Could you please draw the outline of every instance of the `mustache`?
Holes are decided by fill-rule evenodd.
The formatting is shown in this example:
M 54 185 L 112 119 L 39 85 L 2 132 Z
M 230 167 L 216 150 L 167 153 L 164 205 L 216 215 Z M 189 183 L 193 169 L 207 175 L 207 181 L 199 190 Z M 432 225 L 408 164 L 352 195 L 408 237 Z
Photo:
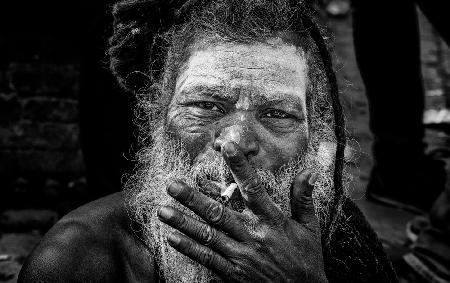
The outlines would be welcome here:
M 158 220 L 156 213 L 157 209 L 162 206 L 171 206 L 192 217 L 200 220 L 198 216 L 167 195 L 166 187 L 175 181 L 182 181 L 196 190 L 214 199 L 220 196 L 220 188 L 213 186 L 214 182 L 227 185 L 235 181 L 222 155 L 218 152 L 213 150 L 205 152 L 201 159 L 194 160 L 188 155 L 179 141 L 172 139 L 161 127 L 153 135 L 153 144 L 140 152 L 137 157 L 139 164 L 124 186 L 124 194 L 128 213 L 133 220 L 141 225 L 143 233 L 143 239 L 154 253 L 161 270 L 168 282 L 197 282 L 208 281 L 214 277 L 208 270 L 178 253 L 169 246 L 166 240 L 166 235 L 172 230 Z M 291 184 L 296 175 L 306 167 L 310 168 L 315 164 L 312 160 L 313 155 L 293 158 L 290 162 L 281 168 L 272 171 L 268 169 L 258 168 L 254 163 L 250 163 L 274 202 L 286 215 L 290 216 L 290 190 Z M 238 188 L 226 204 L 226 206 L 235 211 L 242 212 L 246 207 Z M 324 188 L 319 190 L 326 194 L 326 182 L 324 182 Z M 173 266 L 183 266 L 182 270 L 174 269 Z
M 244 200 L 236 184 L 231 171 L 225 161 L 224 157 L 217 151 L 206 153 L 201 160 L 192 165 L 192 178 L 196 187 L 196 189 L 205 195 L 223 204 L 230 209 L 241 212 L 245 209 L 245 205 Z M 232 193 L 230 193 L 230 189 L 234 189 Z

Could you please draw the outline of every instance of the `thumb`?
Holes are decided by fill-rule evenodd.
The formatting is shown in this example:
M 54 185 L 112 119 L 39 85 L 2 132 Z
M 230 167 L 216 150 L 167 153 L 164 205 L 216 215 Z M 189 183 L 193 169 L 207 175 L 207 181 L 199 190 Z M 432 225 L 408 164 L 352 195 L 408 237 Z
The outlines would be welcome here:
M 308 225 L 318 226 L 318 221 L 316 216 L 314 207 L 313 203 L 312 194 L 314 188 L 314 184 L 317 179 L 318 175 L 310 169 L 306 169 L 296 176 L 292 184 L 291 189 L 291 204 L 292 218 L 301 224 Z

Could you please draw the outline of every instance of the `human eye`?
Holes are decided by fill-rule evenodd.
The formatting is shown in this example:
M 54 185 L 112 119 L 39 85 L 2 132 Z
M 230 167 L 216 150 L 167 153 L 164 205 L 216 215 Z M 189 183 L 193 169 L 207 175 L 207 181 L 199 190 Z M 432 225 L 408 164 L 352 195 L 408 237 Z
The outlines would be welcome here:
M 264 111 L 261 116 L 263 118 L 285 119 L 293 119 L 297 120 L 297 117 L 284 111 L 279 109 L 269 108 Z
M 223 113 L 225 113 L 224 109 L 219 105 L 216 103 L 208 101 L 199 101 L 195 102 L 192 102 L 187 105 L 195 107 L 202 109 L 202 110 L 213 111 Z

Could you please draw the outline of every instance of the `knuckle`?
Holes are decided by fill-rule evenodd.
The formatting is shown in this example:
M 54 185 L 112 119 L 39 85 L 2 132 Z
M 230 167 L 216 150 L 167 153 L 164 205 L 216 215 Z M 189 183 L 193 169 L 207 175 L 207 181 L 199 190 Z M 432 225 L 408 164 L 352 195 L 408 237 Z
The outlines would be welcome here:
M 198 257 L 200 262 L 205 265 L 208 266 L 212 266 L 214 261 L 214 255 L 212 251 L 210 250 L 204 250 L 199 252 L 199 256 Z
M 216 234 L 214 229 L 208 225 L 206 225 L 202 227 L 199 232 L 200 240 L 201 238 L 205 246 L 209 246 L 213 243 L 215 238 L 215 234 Z
M 302 186 L 308 184 L 308 179 L 310 175 L 312 170 L 308 169 L 306 169 L 301 173 L 299 174 L 294 178 L 293 185 L 298 186 Z
M 238 266 L 234 265 L 230 268 L 226 268 L 228 269 L 224 270 L 224 274 L 227 279 L 232 280 L 231 282 L 240 282 L 237 280 L 236 279 L 240 277 L 240 274 L 242 274 L 242 271 Z
M 244 191 L 249 195 L 254 195 L 260 193 L 263 188 L 263 187 L 259 179 L 259 178 L 256 177 L 249 180 L 247 181 L 249 182 L 244 183 L 243 188 L 244 186 Z
M 191 206 L 193 206 L 195 199 L 195 194 L 194 190 L 188 190 L 187 194 L 185 198 L 185 201 L 186 205 Z
M 192 242 L 184 240 L 183 240 L 181 241 L 180 241 L 179 245 L 180 249 L 186 252 L 187 253 L 192 253 L 195 249 L 192 243 Z
M 253 238 L 256 243 L 260 243 L 262 244 L 268 242 L 271 234 L 271 230 L 272 228 L 269 224 L 265 223 L 262 223 L 256 228 L 252 236 L 253 236 Z
M 208 221 L 215 225 L 217 225 L 223 222 L 224 208 L 225 207 L 221 204 L 216 202 L 211 204 L 210 204 L 207 209 L 206 214 Z
M 298 200 L 301 205 L 305 207 L 312 207 L 313 205 L 313 201 L 312 197 L 304 195 L 302 195 L 298 197 Z
M 243 162 L 243 157 L 237 149 L 233 154 L 227 154 L 228 160 L 230 164 L 230 165 L 235 166 L 242 166 Z
M 245 172 L 246 166 L 245 166 L 246 164 L 243 159 L 238 156 L 236 156 L 236 157 L 230 160 L 231 165 L 234 169 L 235 171 L 240 172 Z
M 255 281 L 253 276 L 249 276 L 247 270 L 243 267 L 241 267 L 236 265 L 234 266 L 228 270 L 227 269 L 228 274 L 228 278 L 232 278 L 233 280 L 233 282 L 250 282 Z
M 187 220 L 185 215 L 183 214 L 179 215 L 178 215 L 174 217 L 174 221 L 177 226 L 181 228 L 185 228 L 187 225 Z

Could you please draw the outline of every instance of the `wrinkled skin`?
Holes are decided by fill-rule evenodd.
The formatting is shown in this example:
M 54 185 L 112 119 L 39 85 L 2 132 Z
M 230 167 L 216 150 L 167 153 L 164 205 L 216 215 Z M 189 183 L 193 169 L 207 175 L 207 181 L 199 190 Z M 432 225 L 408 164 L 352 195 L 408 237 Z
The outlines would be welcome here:
M 253 45 L 197 46 L 179 76 L 175 93 L 167 113 L 167 126 L 178 139 L 182 140 L 195 164 L 210 154 L 222 155 L 231 169 L 248 209 L 241 213 L 229 210 L 182 184 L 174 184 L 167 190 L 174 198 L 201 217 L 205 222 L 196 221 L 167 206 L 159 211 L 159 218 L 179 231 L 174 235 L 168 234 L 170 244 L 176 249 L 213 270 L 226 281 L 265 282 L 297 281 L 302 282 L 325 282 L 324 261 L 329 282 L 396 282 L 395 274 L 375 235 L 356 206 L 349 199 L 343 207 L 343 215 L 332 242 L 322 251 L 318 226 L 311 200 L 311 172 L 306 170 L 293 182 L 291 203 L 292 219 L 279 212 L 259 184 L 254 172 L 255 168 L 277 169 L 293 157 L 304 154 L 308 140 L 307 115 L 305 104 L 306 66 L 301 52 L 289 45 L 275 44 L 271 46 Z M 142 230 L 127 213 L 122 193 L 117 193 L 82 206 L 62 218 L 45 236 L 26 261 L 17 282 L 160 282 L 157 257 L 143 240 Z M 168 266 L 180 272 L 184 265 Z M 228 150 L 230 143 L 236 150 L 235 155 Z M 203 51 L 202 56 L 195 58 L 199 51 Z
M 293 218 L 288 218 L 272 201 L 257 176 L 254 167 L 276 169 L 304 152 L 308 135 L 305 97 L 307 84 L 305 59 L 302 52 L 292 45 L 285 44 L 279 39 L 272 39 L 269 44 L 197 46 L 178 78 L 174 97 L 168 112 L 168 125 L 187 146 L 190 154 L 198 161 L 215 150 L 221 152 L 230 169 L 248 208 L 242 213 L 233 211 L 181 183 L 175 183 L 169 187 L 168 192 L 174 198 L 201 217 L 206 223 L 197 220 L 171 207 L 164 207 L 157 213 L 161 220 L 183 233 L 168 234 L 168 242 L 177 250 L 214 271 L 226 281 L 247 282 L 325 282 L 319 225 L 314 213 L 311 197 L 312 185 L 308 184 L 309 172 L 304 172 L 294 183 L 292 206 Z
M 302 52 L 292 45 L 288 45 L 279 40 L 273 40 L 273 45 L 266 44 L 242 45 L 237 44 L 207 45 L 194 46 L 191 57 L 182 68 L 177 80 L 174 95 L 167 114 L 167 125 L 174 135 L 182 141 L 195 163 L 200 161 L 210 154 L 215 154 L 214 149 L 217 145 L 227 141 L 233 141 L 240 146 L 244 154 L 254 167 L 276 170 L 291 159 L 305 151 L 308 137 L 307 116 L 305 97 L 307 84 L 307 65 Z
M 314 175 L 306 170 L 296 178 L 292 187 L 292 219 L 287 217 L 283 213 L 272 201 L 238 146 L 231 142 L 221 147 L 224 157 L 240 187 L 248 208 L 242 213 L 235 212 L 181 183 L 175 183 L 168 188 L 168 193 L 181 203 L 199 215 L 206 223 L 197 220 L 171 207 L 163 207 L 157 212 L 160 219 L 185 235 L 176 232 L 168 235 L 169 244 L 183 254 L 213 270 L 226 282 L 327 282 L 323 266 L 322 249 L 320 241 L 320 229 L 314 210 L 311 197 Z

